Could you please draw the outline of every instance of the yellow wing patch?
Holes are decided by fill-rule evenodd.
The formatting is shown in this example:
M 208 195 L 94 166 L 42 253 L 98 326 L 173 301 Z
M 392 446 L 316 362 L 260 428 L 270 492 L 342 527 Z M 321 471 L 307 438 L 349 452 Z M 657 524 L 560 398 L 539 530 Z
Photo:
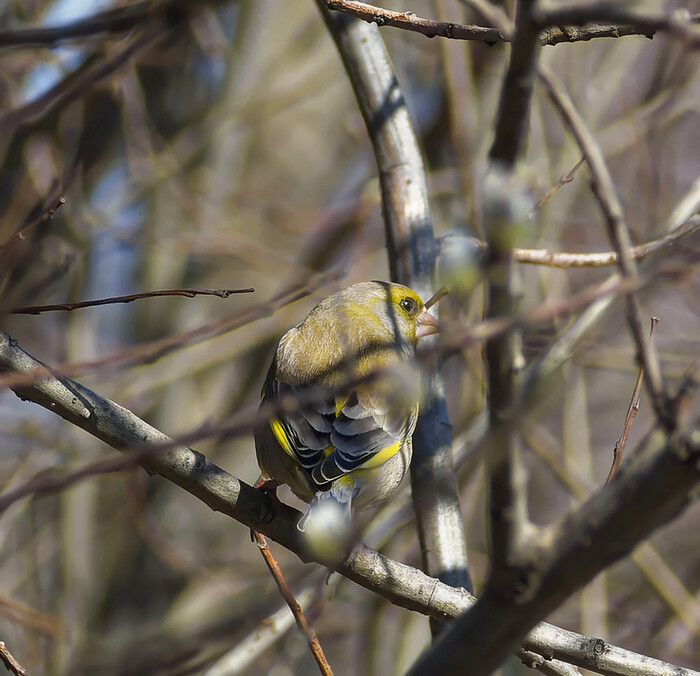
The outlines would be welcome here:
M 372 469 L 380 466 L 390 459 L 399 449 L 403 442 L 400 440 L 384 448 L 371 457 L 368 461 L 359 466 L 358 469 Z
M 285 452 L 292 457 L 295 457 L 294 453 L 286 433 L 282 424 L 277 418 L 271 418 L 269 422 L 272 431 L 276 439 Z

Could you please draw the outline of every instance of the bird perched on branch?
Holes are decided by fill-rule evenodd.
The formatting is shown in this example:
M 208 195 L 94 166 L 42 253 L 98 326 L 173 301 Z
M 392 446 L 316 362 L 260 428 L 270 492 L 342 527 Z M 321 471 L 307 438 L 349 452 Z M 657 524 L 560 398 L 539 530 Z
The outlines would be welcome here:
M 420 378 L 410 363 L 419 338 L 439 332 L 438 322 L 425 308 L 417 293 L 400 284 L 373 281 L 354 284 L 321 301 L 300 324 L 282 336 L 263 388 L 261 410 L 271 411 L 271 417 L 255 431 L 256 456 L 263 474 L 257 485 L 270 490 L 283 483 L 310 506 L 297 525 L 300 531 L 316 535 L 334 532 L 336 541 L 341 530 L 349 534 L 351 509 L 362 509 L 382 502 L 399 486 L 409 466 L 412 452 L 411 437 L 417 422 L 420 396 Z

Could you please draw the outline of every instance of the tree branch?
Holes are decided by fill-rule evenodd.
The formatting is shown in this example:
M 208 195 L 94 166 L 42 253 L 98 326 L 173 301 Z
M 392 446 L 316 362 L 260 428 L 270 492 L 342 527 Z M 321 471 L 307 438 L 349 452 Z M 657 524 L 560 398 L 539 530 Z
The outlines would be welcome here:
M 254 288 L 232 289 L 204 289 L 184 288 L 138 293 L 106 298 L 72 303 L 48 305 L 15 307 L 8 310 L 8 314 L 38 315 L 46 312 L 61 311 L 69 312 L 80 309 L 122 303 L 128 303 L 146 298 L 176 296 L 190 298 L 194 298 L 201 295 L 214 296 L 225 299 L 234 294 L 253 293 Z
M 425 172 L 415 132 L 391 62 L 378 28 L 349 16 L 330 12 L 323 0 L 316 1 L 340 54 L 372 142 L 378 168 L 391 278 L 414 289 L 425 299 L 433 295 L 433 279 L 437 248 L 432 229 Z M 424 568 L 428 573 L 453 586 L 471 588 L 464 531 L 452 451 L 451 433 L 441 379 L 435 371 L 432 375 L 427 405 L 423 405 L 413 439 L 413 458 L 411 464 L 411 480 Z
M 589 268 L 608 267 L 618 264 L 619 257 L 616 251 L 594 252 L 562 252 L 545 249 L 528 249 L 515 247 L 513 251 L 514 261 L 524 264 L 559 268 L 563 269 L 576 268 Z M 629 257 L 636 261 L 641 260 L 650 255 L 666 249 L 671 250 L 684 238 L 692 238 L 700 232 L 700 218 L 687 221 L 687 227 L 679 227 L 669 234 L 657 239 L 633 246 L 628 251 Z M 469 244 L 473 247 L 486 259 L 488 247 L 486 241 L 473 237 L 467 237 Z M 454 236 L 448 235 L 439 238 L 438 243 L 440 247 L 449 242 Z M 694 243 L 685 243 L 684 247 L 694 247 Z
M 555 10 L 548 10 L 537 15 L 537 20 L 542 29 L 538 38 L 541 45 L 546 46 L 590 40 L 600 38 L 618 38 L 626 36 L 640 36 L 652 38 L 660 31 L 668 32 L 684 40 L 694 48 L 700 47 L 700 36 L 690 28 L 691 23 L 697 22 L 697 17 L 682 14 L 666 16 L 662 15 L 655 16 L 621 10 L 609 12 L 586 12 L 584 7 L 567 13 L 568 7 Z M 460 40 L 480 41 L 492 44 L 511 41 L 511 34 L 495 22 L 496 28 L 441 21 L 421 17 L 409 11 L 403 12 L 389 10 L 357 0 L 323 0 L 329 9 L 344 13 L 370 23 L 376 23 L 378 27 L 389 26 L 421 34 L 429 38 L 438 37 Z M 572 20 L 560 20 L 569 15 Z M 598 18 L 584 19 L 585 15 Z
M 489 166 L 484 184 L 484 228 L 488 244 L 486 271 L 487 299 L 485 313 L 486 319 L 509 318 L 518 315 L 519 298 L 516 289 L 513 248 L 517 241 L 517 234 L 525 221 L 524 190 L 516 164 L 524 157 L 528 136 L 529 116 L 538 52 L 538 33 L 530 18 L 535 0 L 522 0 L 518 5 L 513 43 L 508 66 L 503 82 L 495 128 L 495 137 L 489 153 Z M 520 332 L 516 329 L 486 344 L 485 355 L 488 387 L 489 435 L 489 448 L 487 453 L 489 514 L 489 534 L 491 546 L 491 567 L 487 586 L 508 595 L 514 586 L 513 568 L 526 542 L 528 527 L 525 487 L 522 464 L 517 442 L 515 417 L 518 407 L 515 386 L 516 375 L 521 366 L 519 350 Z

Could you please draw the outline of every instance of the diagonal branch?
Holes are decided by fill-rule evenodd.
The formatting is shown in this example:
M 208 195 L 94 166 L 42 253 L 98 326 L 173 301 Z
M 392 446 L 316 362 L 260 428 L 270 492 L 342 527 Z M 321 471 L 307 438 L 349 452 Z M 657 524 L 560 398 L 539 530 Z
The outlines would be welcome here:
M 266 540 L 262 534 L 253 529 L 252 535 L 275 582 L 282 596 L 290 609 L 298 627 L 306 637 L 311 651 L 321 674 L 325 676 L 333 676 L 333 673 L 315 632 L 308 623 L 299 603 L 291 590 L 284 577 L 280 567 L 270 550 Z
M 640 406 L 640 396 L 644 375 L 644 370 L 640 367 L 629 406 L 625 417 L 622 434 L 616 443 L 613 450 L 613 461 L 607 478 L 606 483 L 610 482 L 617 472 L 620 465 L 632 425 Z M 658 317 L 651 317 L 650 338 L 659 322 Z

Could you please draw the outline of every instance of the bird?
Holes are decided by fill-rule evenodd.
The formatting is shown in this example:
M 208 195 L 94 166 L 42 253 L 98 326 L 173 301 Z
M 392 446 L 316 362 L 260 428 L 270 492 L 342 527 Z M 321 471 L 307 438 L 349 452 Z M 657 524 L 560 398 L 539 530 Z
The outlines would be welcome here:
M 255 446 L 261 477 L 255 485 L 271 492 L 284 483 L 302 500 L 310 505 L 296 526 L 303 532 L 326 530 L 347 533 L 353 512 L 380 504 L 397 489 L 411 464 L 412 440 L 420 405 L 419 387 L 412 386 L 404 365 L 412 360 L 419 339 L 439 332 L 439 321 L 427 311 L 419 295 L 402 284 L 368 280 L 348 286 L 318 303 L 301 323 L 287 331 L 279 341 L 262 390 L 261 417 L 265 420 L 255 430 Z M 263 406 L 273 414 L 265 416 Z

